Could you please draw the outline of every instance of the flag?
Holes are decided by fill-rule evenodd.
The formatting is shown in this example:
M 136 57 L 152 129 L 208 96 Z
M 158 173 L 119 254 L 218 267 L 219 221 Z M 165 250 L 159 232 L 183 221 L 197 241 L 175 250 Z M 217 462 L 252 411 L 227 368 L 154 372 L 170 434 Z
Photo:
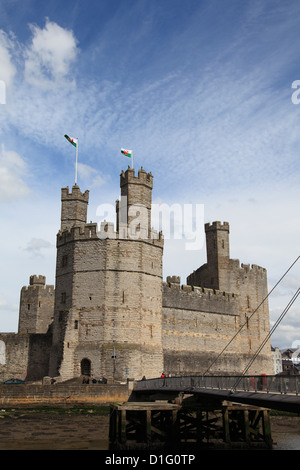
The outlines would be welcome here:
M 126 156 L 130 158 L 132 157 L 132 150 L 128 150 L 121 148 L 121 153 Z
M 79 146 L 78 145 L 78 139 L 76 139 L 72 138 L 65 134 L 64 137 L 75 147 Z

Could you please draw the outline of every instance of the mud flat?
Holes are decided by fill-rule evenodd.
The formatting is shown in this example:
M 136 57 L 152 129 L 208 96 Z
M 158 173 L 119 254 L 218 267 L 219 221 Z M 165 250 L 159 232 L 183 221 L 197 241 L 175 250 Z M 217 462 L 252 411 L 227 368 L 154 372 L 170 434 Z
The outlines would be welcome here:
M 0 409 L 0 450 L 107 450 L 109 442 L 109 407 L 103 407 L 99 408 L 77 407 L 76 408 L 64 409 Z M 271 427 L 275 450 L 287 449 L 300 450 L 300 416 L 271 416 Z

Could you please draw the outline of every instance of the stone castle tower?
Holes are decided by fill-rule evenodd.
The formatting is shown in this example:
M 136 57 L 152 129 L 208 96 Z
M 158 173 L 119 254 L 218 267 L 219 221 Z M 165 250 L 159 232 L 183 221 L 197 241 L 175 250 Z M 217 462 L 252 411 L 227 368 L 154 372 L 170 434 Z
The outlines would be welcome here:
M 169 276 L 163 283 L 162 268 L 164 242 L 162 233 L 155 232 L 151 226 L 151 208 L 153 176 L 142 169 L 137 174 L 129 167 L 120 177 L 121 198 L 116 203 L 116 230 L 113 223 L 103 221 L 99 231 L 96 223 L 87 223 L 89 191 L 82 193 L 78 185 L 61 189 L 61 225 L 57 236 L 56 287 L 47 285 L 44 276 L 30 276 L 30 285 L 21 289 L 19 324 L 18 333 L 0 333 L 0 376 L 2 380 L 15 376 L 28 381 L 50 376 L 62 381 L 85 375 L 99 379 L 105 377 L 109 381 L 124 381 L 128 378 L 157 377 L 164 371 L 172 375 L 201 375 L 208 370 L 211 375 L 240 375 L 270 331 L 267 295 L 267 271 L 256 265 L 240 264 L 239 260 L 229 258 L 229 223 L 220 221 L 205 224 L 207 261 L 187 277 L 186 285 L 181 285 L 179 276 Z M 274 373 L 270 340 L 247 372 L 254 375 Z M 230 344 L 219 359 L 219 353 Z
M 53 331 L 53 342 L 50 360 L 50 376 L 59 375 L 66 379 L 85 374 L 119 380 L 129 377 L 154 377 L 161 373 L 163 366 L 162 336 L 162 266 L 163 240 L 161 235 L 151 231 L 151 204 L 153 180 L 152 174 L 141 169 L 136 177 L 133 169 L 129 169 L 120 176 L 121 200 L 116 203 L 117 227 L 115 232 L 110 224 L 102 223 L 101 230 L 97 233 L 97 224 L 87 223 L 88 192 L 81 193 L 78 186 L 73 186 L 71 193 L 67 187 L 62 189 L 61 229 L 57 236 L 56 284 Z
M 28 287 L 23 287 L 21 291 L 20 300 L 19 320 L 18 331 L 19 333 L 46 334 L 53 319 L 54 297 L 55 293 L 53 285 L 46 285 L 46 280 L 45 276 L 41 276 L 32 275 L 30 278 L 30 283 Z

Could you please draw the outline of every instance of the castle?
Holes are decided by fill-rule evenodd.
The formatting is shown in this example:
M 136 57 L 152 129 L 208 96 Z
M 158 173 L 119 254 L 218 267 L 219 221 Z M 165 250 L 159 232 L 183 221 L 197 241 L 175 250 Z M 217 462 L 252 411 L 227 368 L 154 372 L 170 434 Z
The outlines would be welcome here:
M 121 198 L 116 204 L 116 231 L 113 223 L 103 221 L 99 231 L 96 223 L 87 223 L 88 191 L 82 193 L 78 185 L 61 189 L 61 226 L 57 236 L 56 286 L 47 285 L 45 276 L 30 275 L 30 285 L 21 289 L 18 333 L 0 333 L 0 380 L 16 377 L 29 381 L 37 381 L 48 375 L 62 381 L 82 376 L 105 378 L 110 382 L 123 381 L 128 378 L 157 377 L 164 371 L 172 375 L 202 375 L 218 357 L 209 371 L 212 375 L 236 375 L 241 373 L 249 362 L 269 331 L 269 315 L 267 297 L 267 270 L 256 265 L 244 265 L 229 257 L 229 227 L 228 222 L 205 224 L 207 263 L 189 275 L 185 285 L 181 286 L 179 277 L 171 276 L 163 283 L 162 268 L 164 241 L 162 233 L 154 231 L 151 226 L 151 212 L 153 176 L 142 169 L 136 174 L 130 167 L 120 175 Z M 274 374 L 270 343 L 268 342 L 249 370 L 250 374 Z M 233 341 L 227 346 L 242 325 L 246 325 Z M 217 356 L 225 347 L 224 354 Z

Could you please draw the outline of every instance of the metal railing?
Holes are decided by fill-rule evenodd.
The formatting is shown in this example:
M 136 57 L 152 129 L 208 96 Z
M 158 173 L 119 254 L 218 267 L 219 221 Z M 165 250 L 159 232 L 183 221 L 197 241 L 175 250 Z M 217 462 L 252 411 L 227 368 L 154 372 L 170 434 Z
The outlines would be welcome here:
M 286 394 L 294 394 L 298 395 L 300 390 L 300 376 L 273 376 L 261 375 L 259 376 L 188 376 L 159 378 L 137 381 L 134 387 L 135 390 L 156 390 L 163 389 L 183 391 L 185 390 L 194 391 L 198 389 L 214 389 L 236 391 L 275 393 Z

